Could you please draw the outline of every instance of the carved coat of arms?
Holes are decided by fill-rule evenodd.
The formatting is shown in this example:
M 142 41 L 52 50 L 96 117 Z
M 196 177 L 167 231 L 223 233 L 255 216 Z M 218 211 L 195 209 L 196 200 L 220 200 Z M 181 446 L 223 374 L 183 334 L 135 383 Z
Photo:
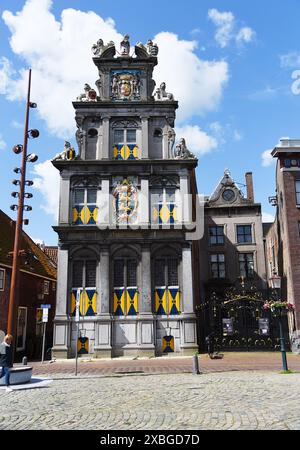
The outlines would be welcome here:
M 140 100 L 140 90 L 141 82 L 139 74 L 137 71 L 118 72 L 112 73 L 111 80 L 111 95 L 113 100 Z
M 137 212 L 138 196 L 137 189 L 132 183 L 130 179 L 126 178 L 117 181 L 116 186 L 113 192 L 114 202 L 114 211 L 116 223 L 121 224 L 135 223 L 137 216 Z

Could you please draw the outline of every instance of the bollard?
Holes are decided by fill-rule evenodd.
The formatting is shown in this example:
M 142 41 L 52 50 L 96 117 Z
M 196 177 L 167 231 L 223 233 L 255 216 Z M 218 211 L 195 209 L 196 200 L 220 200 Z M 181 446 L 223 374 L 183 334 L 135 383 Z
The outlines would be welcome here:
M 28 361 L 26 356 L 24 356 L 22 360 L 22 364 L 25 366 L 26 366 Z
M 193 357 L 193 374 L 200 374 L 199 367 L 199 363 L 198 356 L 196 353 Z

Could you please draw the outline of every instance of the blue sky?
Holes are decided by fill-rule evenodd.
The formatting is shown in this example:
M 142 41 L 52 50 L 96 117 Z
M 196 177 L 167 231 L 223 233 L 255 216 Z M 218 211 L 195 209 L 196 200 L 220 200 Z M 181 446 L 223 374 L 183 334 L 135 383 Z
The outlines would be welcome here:
M 82 1 L 66 0 L 2 0 L 0 4 L 0 155 L 1 159 L 0 196 L 0 208 L 14 218 L 16 214 L 8 208 L 13 202 L 10 193 L 14 189 L 10 181 L 16 177 L 12 169 L 19 165 L 20 157 L 11 152 L 12 145 L 22 142 L 27 70 L 30 65 L 33 70 L 33 100 L 38 102 L 39 110 L 31 110 L 30 127 L 40 129 L 40 138 L 29 142 L 29 151 L 39 154 L 39 165 L 33 174 L 33 165 L 28 164 L 28 178 L 39 179 L 33 192 L 34 197 L 30 202 L 34 211 L 25 214 L 31 221 L 26 230 L 34 239 L 44 240 L 48 244 L 56 244 L 57 240 L 51 226 L 55 224 L 56 199 L 52 197 L 58 183 L 51 170 L 49 160 L 63 148 L 65 138 L 76 144 L 72 134 L 76 130 L 70 106 L 75 92 L 79 94 L 85 82 L 93 83 L 97 78 L 96 68 L 88 65 L 91 58 L 90 47 L 100 37 L 117 42 L 118 37 L 128 32 L 132 46 L 139 41 L 146 43 L 149 38 L 154 38 L 159 44 L 160 51 L 158 57 L 161 68 L 155 72 L 157 84 L 164 80 L 179 102 L 177 137 L 183 137 L 178 133 L 186 133 L 187 145 L 199 156 L 198 187 L 201 193 L 210 194 L 227 167 L 237 182 L 244 183 L 244 172 L 253 171 L 256 200 L 262 203 L 264 213 L 274 214 L 274 210 L 268 203 L 268 197 L 275 194 L 275 167 L 266 159 L 263 166 L 262 154 L 275 146 L 281 137 L 300 138 L 299 114 L 300 98 L 291 75 L 300 69 L 299 0 L 279 0 L 209 1 L 203 0 L 142 2 L 134 0 L 129 1 L 89 0 Z

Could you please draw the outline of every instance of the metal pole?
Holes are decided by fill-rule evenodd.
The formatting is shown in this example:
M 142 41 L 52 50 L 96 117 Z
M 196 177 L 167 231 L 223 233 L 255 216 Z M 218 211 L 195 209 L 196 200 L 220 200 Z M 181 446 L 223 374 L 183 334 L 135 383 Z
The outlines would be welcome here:
M 79 330 L 79 321 L 77 322 L 76 333 L 76 340 L 75 344 L 76 348 L 75 365 L 75 374 L 77 377 L 78 367 L 78 346 Z
M 17 219 L 15 227 L 15 234 L 13 256 L 13 261 L 11 278 L 9 302 L 8 313 L 7 333 L 16 336 L 16 330 L 17 326 L 15 318 L 16 318 L 16 309 L 18 301 L 19 287 L 19 251 L 21 238 L 23 219 L 24 196 L 26 171 L 27 153 L 28 129 L 29 118 L 30 100 L 31 76 L 31 69 L 29 69 L 27 100 L 25 114 L 25 119 L 23 143 L 22 157 L 21 174 L 18 207 Z M 18 339 L 14 339 L 16 343 Z
M 80 290 L 78 287 L 76 294 L 76 308 L 75 312 L 76 332 L 75 351 L 75 374 L 77 377 L 78 367 L 78 344 L 79 332 L 79 328 L 80 308 Z
M 285 344 L 285 340 L 283 331 L 282 320 L 282 316 L 280 311 L 279 320 L 279 327 L 280 335 L 281 353 L 282 357 L 283 369 L 284 371 L 288 371 L 287 359 L 286 355 Z
M 44 359 L 45 344 L 45 340 L 46 326 L 46 322 L 44 322 L 43 325 L 43 336 L 42 351 L 42 361 L 41 361 L 43 365 Z

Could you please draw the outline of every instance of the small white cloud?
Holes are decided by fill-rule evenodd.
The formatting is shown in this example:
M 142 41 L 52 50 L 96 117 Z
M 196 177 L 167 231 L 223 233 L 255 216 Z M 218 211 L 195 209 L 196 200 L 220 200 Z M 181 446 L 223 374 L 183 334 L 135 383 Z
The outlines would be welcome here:
M 244 27 L 240 29 L 236 37 L 236 42 L 239 44 L 245 43 L 249 43 L 254 39 L 255 35 L 255 33 L 253 29 L 249 27 Z
M 262 166 L 265 167 L 269 167 L 275 164 L 275 160 L 272 156 L 271 154 L 272 150 L 267 150 L 263 152 L 261 156 L 262 156 Z
M 242 140 L 243 139 L 243 135 L 237 130 L 234 130 L 233 135 L 233 137 L 234 141 L 238 142 Z
M 0 136 L 0 150 L 5 149 L 6 147 L 6 143 L 3 139 L 1 133 Z
M 188 149 L 198 156 L 208 153 L 217 148 L 218 144 L 217 140 L 212 136 L 211 136 L 204 131 L 200 129 L 200 127 L 196 125 L 187 125 L 180 127 L 176 127 L 175 132 L 176 130 L 177 141 L 181 138 L 185 138 L 187 147 Z
M 208 11 L 208 15 L 209 19 L 213 22 L 217 29 L 215 36 L 216 41 L 221 48 L 223 48 L 227 46 L 232 38 L 234 26 L 235 18 L 232 12 L 221 12 L 214 8 Z
M 275 219 L 274 215 L 270 214 L 271 213 L 262 212 L 262 221 L 265 223 L 273 223 Z
M 46 160 L 45 162 L 34 165 L 33 174 L 37 176 L 37 178 L 34 178 L 34 185 L 37 190 L 42 194 L 45 200 L 41 207 L 46 213 L 53 216 L 57 220 L 58 216 L 59 206 L 59 191 L 60 181 L 59 172 L 52 164 L 50 160 Z
M 24 128 L 24 124 L 22 124 L 22 123 L 15 120 L 14 119 L 11 123 L 11 126 L 14 128 L 18 129 L 22 129 Z
M 296 69 L 300 69 L 300 52 L 296 51 L 293 51 L 286 54 L 282 55 L 279 56 L 280 60 L 280 64 L 282 68 Z
M 250 43 L 255 37 L 255 32 L 251 27 L 245 26 L 239 29 L 237 21 L 233 13 L 229 11 L 225 12 L 218 11 L 217 9 L 213 8 L 208 11 L 208 17 L 213 23 L 216 27 L 215 39 L 218 45 L 222 48 L 226 47 L 234 40 L 239 45 L 246 43 Z

